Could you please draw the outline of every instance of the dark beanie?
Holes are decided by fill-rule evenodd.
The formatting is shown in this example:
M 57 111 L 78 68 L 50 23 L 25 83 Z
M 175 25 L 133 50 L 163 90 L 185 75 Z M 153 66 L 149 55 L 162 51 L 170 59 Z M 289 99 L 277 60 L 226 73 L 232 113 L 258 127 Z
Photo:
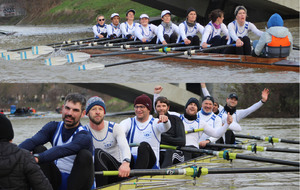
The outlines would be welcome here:
M 190 98 L 187 102 L 185 106 L 185 110 L 187 108 L 189 104 L 194 103 L 197 105 L 198 111 L 200 110 L 200 106 L 199 101 L 195 98 L 191 97 L 193 98 Z
M 190 12 L 195 11 L 196 13 L 196 11 L 193 7 L 189 7 L 191 8 L 188 8 L 186 12 L 186 15 L 187 17 Z
M 134 106 L 137 104 L 142 104 L 147 107 L 148 111 L 149 109 L 151 113 L 152 109 L 152 102 L 151 100 L 147 95 L 143 94 L 142 95 L 137 97 L 134 101 Z
M 0 115 L 0 141 L 2 141 L 3 143 L 3 141 L 7 142 L 13 139 L 14 137 L 14 133 L 11 122 L 10 121 L 5 115 L 1 114 Z
M 205 96 L 202 100 L 202 102 L 206 100 L 208 100 L 212 101 L 213 104 L 214 102 L 214 98 L 211 96 Z

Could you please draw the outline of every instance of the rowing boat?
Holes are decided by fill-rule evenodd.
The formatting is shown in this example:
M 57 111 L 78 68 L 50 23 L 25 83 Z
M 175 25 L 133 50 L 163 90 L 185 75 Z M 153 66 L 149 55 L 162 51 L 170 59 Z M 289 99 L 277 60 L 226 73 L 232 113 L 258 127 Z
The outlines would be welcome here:
M 192 185 L 196 184 L 197 179 L 187 175 L 147 175 L 145 176 L 135 177 L 116 183 L 105 186 L 97 189 L 110 190 L 119 190 L 140 189 L 149 189 L 169 187 L 173 186 Z M 217 156 L 211 155 L 203 155 L 194 159 L 179 163 L 172 166 L 167 169 L 182 169 L 201 166 L 213 165 L 217 163 L 227 164 L 232 164 L 228 161 L 223 159 L 217 158 Z M 238 150 L 232 150 L 235 152 L 241 152 Z
M 173 57 L 169 57 L 162 59 L 166 61 L 185 63 L 191 63 L 204 65 L 225 66 L 223 65 L 232 66 L 238 66 L 256 68 L 262 68 L 279 70 L 284 71 L 292 71 L 299 72 L 299 62 L 288 60 L 285 58 L 269 58 L 255 57 L 248 55 L 230 55 L 226 54 L 204 53 L 197 53 L 197 54 L 190 56 L 185 55 Z M 163 55 L 161 53 L 153 52 L 152 53 L 134 54 L 123 54 L 119 55 L 132 59 L 142 59 L 152 57 L 159 55 Z M 107 49 L 83 49 L 79 51 L 91 54 L 100 54 L 110 52 L 113 50 L 111 49 L 107 50 Z M 172 54 L 173 53 L 167 53 Z
M 127 180 L 122 181 L 118 183 L 111 184 L 97 189 L 110 190 L 118 190 L 141 189 L 148 189 L 161 188 L 173 186 L 181 186 L 187 184 L 193 185 L 196 183 L 196 179 L 194 179 L 190 176 L 180 175 L 165 175 L 159 176 L 156 175 L 152 176 L 148 176 L 134 177 Z M 194 159 L 177 164 L 169 168 L 169 169 L 180 168 L 180 169 L 185 168 L 189 168 L 193 166 L 198 166 L 198 168 L 201 163 L 201 167 L 202 166 L 208 163 L 228 163 L 228 161 L 220 159 L 219 160 L 216 156 L 208 155 L 204 155 Z

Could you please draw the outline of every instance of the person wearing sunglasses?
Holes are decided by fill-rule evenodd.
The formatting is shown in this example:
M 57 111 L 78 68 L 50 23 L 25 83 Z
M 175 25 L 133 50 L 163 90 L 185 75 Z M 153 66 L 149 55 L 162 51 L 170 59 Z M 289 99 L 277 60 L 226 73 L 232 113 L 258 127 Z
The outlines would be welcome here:
M 107 25 L 105 23 L 105 19 L 103 15 L 99 15 L 98 17 L 97 15 L 96 21 L 97 19 L 97 24 L 93 26 L 93 30 L 95 38 L 96 39 L 102 38 L 106 38 L 107 34 Z

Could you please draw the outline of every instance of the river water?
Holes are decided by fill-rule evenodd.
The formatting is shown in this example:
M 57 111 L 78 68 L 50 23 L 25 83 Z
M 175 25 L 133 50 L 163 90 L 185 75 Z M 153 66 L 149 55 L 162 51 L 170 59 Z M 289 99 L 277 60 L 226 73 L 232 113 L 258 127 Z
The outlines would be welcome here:
M 199 65 L 192 63 L 173 62 L 160 60 L 142 62 L 106 68 L 103 70 L 78 71 L 78 65 L 90 63 L 100 63 L 104 64 L 122 62 L 129 59 L 116 56 L 92 58 L 80 63 L 67 64 L 59 66 L 46 66 L 43 61 L 50 56 L 46 55 L 35 59 L 22 61 L 6 61 L 0 58 L 0 82 L 56 82 L 54 83 L 66 82 L 74 83 L 79 82 L 151 82 L 172 82 L 176 81 L 185 82 L 204 82 L 225 83 L 239 82 L 243 83 L 250 82 L 254 83 L 261 82 L 284 83 L 293 83 L 299 81 L 299 73 L 288 71 L 273 70 L 260 68 L 251 68 L 236 66 L 224 65 L 226 66 Z M 66 25 L 62 26 L 0 26 L 0 30 L 11 31 L 17 32 L 10 36 L 0 36 L 0 49 L 13 49 L 17 48 L 48 44 L 56 42 L 60 42 L 71 39 L 72 40 L 92 37 L 92 31 L 91 26 L 79 25 Z M 287 20 L 286 23 L 294 37 L 294 43 L 299 46 L 299 19 L 294 20 Z M 299 61 L 299 51 L 293 51 L 289 59 Z M 258 38 L 251 35 L 252 41 Z M 260 28 L 264 29 L 264 25 L 261 24 Z
M 284 173 L 277 173 L 245 174 L 217 174 L 213 175 L 211 174 L 203 176 L 197 180 L 196 186 L 190 185 L 186 185 L 182 187 L 171 187 L 166 189 L 182 190 L 200 189 L 235 189 L 244 190 L 269 189 L 273 190 L 277 189 L 298 190 L 299 188 L 299 173 L 294 172 Z M 299 135 L 299 127 L 300 118 L 250 118 L 248 119 L 243 119 L 240 123 L 243 129 L 242 134 L 248 134 L 258 136 L 268 136 L 272 135 L 279 138 L 294 140 L 300 140 Z M 50 121 L 60 121 L 62 117 L 58 114 L 47 114 L 43 117 L 20 118 L 10 118 L 14 127 L 15 135 L 14 143 L 18 144 L 35 134 L 43 125 Z M 283 165 L 280 165 L 235 159 L 232 163 L 215 163 L 201 166 L 206 167 L 222 167 L 243 168 L 266 167 L 279 167 Z M 255 155 L 261 157 L 271 158 L 294 161 L 299 161 L 299 154 L 287 153 L 265 152 L 259 152 Z M 282 143 L 275 143 L 274 147 L 281 148 L 299 149 L 299 145 Z M 120 116 L 116 117 L 106 117 L 107 120 L 118 122 L 128 117 L 126 116 Z M 256 143 L 260 146 L 271 146 L 271 144 L 267 142 L 252 140 L 248 143 Z M 85 116 L 82 120 L 82 124 L 86 124 L 88 120 Z M 255 154 L 248 151 L 244 151 L 243 154 L 253 155 Z

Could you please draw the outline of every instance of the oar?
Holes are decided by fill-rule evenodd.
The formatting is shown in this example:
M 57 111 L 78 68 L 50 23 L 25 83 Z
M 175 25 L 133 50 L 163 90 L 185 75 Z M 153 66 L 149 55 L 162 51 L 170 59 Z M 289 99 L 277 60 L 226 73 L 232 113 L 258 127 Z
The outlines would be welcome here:
M 281 142 L 295 144 L 300 144 L 300 142 L 299 141 L 284 139 L 276 138 L 271 136 L 267 137 L 263 136 L 257 136 L 247 135 L 239 134 L 235 134 L 235 137 L 242 138 L 254 139 L 259 140 L 266 141 L 272 143 L 272 144 L 275 143 Z
M 158 52 L 174 51 L 178 50 L 182 50 L 186 49 L 200 47 L 198 46 L 190 46 L 186 47 L 168 48 L 155 49 L 151 50 L 131 51 L 116 52 L 104 54 L 89 54 L 81 52 L 76 52 L 68 54 L 67 55 L 66 57 L 56 57 L 50 58 L 45 60 L 45 64 L 51 66 L 57 65 L 61 65 L 67 63 L 82 62 L 87 60 L 93 57 L 105 56 L 114 55 L 120 55 L 137 53 L 141 53 Z M 91 70 L 91 64 L 87 64 L 87 65 L 79 67 L 79 70 L 88 70 L 89 67 Z M 98 67 L 98 65 L 100 64 L 96 64 L 97 69 Z
M 84 49 L 88 49 L 93 48 L 100 44 L 105 44 L 115 42 L 123 41 L 126 39 L 122 38 L 116 38 L 118 39 L 114 39 L 103 41 L 97 42 L 86 44 L 79 45 L 63 48 L 59 48 L 62 50 L 66 50 L 68 51 L 73 50 Z M 104 46 L 99 46 L 102 47 Z M 87 46 L 89 47 L 86 47 Z
M 245 145 L 227 144 L 219 144 L 209 143 L 205 145 L 207 146 L 205 147 L 214 147 L 225 148 L 229 148 L 242 149 L 251 151 L 256 153 L 258 151 L 267 151 L 278 152 L 295 153 L 299 153 L 299 149 L 295 149 L 281 148 L 265 147 L 261 146 L 257 146 L 256 144 L 250 145 Z
M 117 63 L 107 64 L 105 65 L 97 64 L 98 67 L 96 68 L 102 69 L 106 67 L 110 67 L 115 66 L 128 64 L 137 62 L 141 62 L 150 60 L 161 59 L 171 57 L 175 57 L 183 55 L 190 55 L 194 54 L 198 52 L 202 52 L 225 48 L 235 46 L 235 44 L 231 44 L 229 45 L 217 46 L 209 48 L 197 50 L 191 50 L 183 52 L 176 53 L 159 56 L 152 57 L 141 59 L 131 60 L 123 62 Z M 96 67 L 96 65 L 93 66 Z
M 81 39 L 69 41 L 71 40 L 68 41 L 65 41 L 61 42 L 53 43 L 45 45 L 46 46 L 51 46 L 61 44 L 65 44 L 79 41 L 90 40 L 95 38 L 85 38 L 87 39 Z M 29 47 L 27 47 L 15 49 L 10 49 L 6 51 L 18 51 L 30 49 L 33 47 L 31 46 Z
M 184 151 L 195 153 L 205 153 L 210 155 L 214 155 L 220 158 L 223 158 L 227 160 L 238 159 L 250 160 L 255 161 L 272 163 L 279 164 L 295 166 L 300 166 L 300 163 L 298 162 L 289 161 L 276 159 L 267 158 L 252 156 L 244 155 L 235 153 L 231 153 L 226 150 L 224 151 L 216 151 L 203 149 L 199 149 L 190 147 L 179 147 L 167 145 L 160 145 L 160 148 L 169 149 L 179 150 Z
M 158 59 L 161 59 L 169 57 L 174 57 L 182 55 L 189 55 L 194 54 L 197 52 L 201 52 L 224 48 L 229 47 L 235 46 L 235 44 L 229 44 L 231 45 L 218 46 L 204 49 L 196 50 L 191 50 L 183 52 L 164 55 L 142 59 L 131 60 L 119 63 L 113 63 L 104 65 L 102 64 L 96 63 L 83 65 L 79 67 L 79 70 L 86 70 L 99 69 L 103 69 L 106 67 L 111 67 L 119 65 L 125 65 L 131 63 L 146 61 Z
M 158 52 L 164 52 L 175 51 L 188 49 L 192 48 L 196 48 L 200 46 L 188 46 L 186 47 L 168 48 L 163 48 L 151 50 L 137 51 L 131 52 L 133 51 L 125 52 L 119 52 L 118 54 L 112 53 L 108 54 L 111 55 L 120 55 L 137 53 L 141 53 Z M 104 69 L 104 67 L 107 67 L 107 65 L 105 65 L 97 63 L 89 63 L 91 64 L 86 64 L 79 66 L 78 70 L 85 70 Z M 101 56 L 104 54 L 97 54 L 99 55 L 94 54 L 97 56 Z M 91 55 L 91 57 L 94 57 L 94 55 Z M 167 49 L 169 50 L 166 50 Z M 87 59 L 87 56 L 86 57 Z
M 243 173 L 261 173 L 282 172 L 299 172 L 299 168 L 297 167 L 274 167 L 252 168 L 206 168 L 200 167 L 199 168 L 195 168 L 173 169 L 135 169 L 130 171 L 130 176 L 140 176 L 167 175 L 184 175 L 194 177 L 200 177 L 201 175 L 214 174 L 222 174 Z M 112 176 L 117 176 L 119 173 L 119 171 L 95 171 L 95 175 Z
M 186 134 L 197 132 L 204 131 L 204 128 L 199 128 L 201 129 L 194 129 L 185 131 L 185 135 Z
M 31 51 L 15 52 L 5 52 L 1 53 L 2 57 L 6 60 L 16 60 L 33 59 L 38 57 L 38 56 L 47 54 L 53 52 L 54 49 L 52 47 L 46 46 L 33 46 Z

